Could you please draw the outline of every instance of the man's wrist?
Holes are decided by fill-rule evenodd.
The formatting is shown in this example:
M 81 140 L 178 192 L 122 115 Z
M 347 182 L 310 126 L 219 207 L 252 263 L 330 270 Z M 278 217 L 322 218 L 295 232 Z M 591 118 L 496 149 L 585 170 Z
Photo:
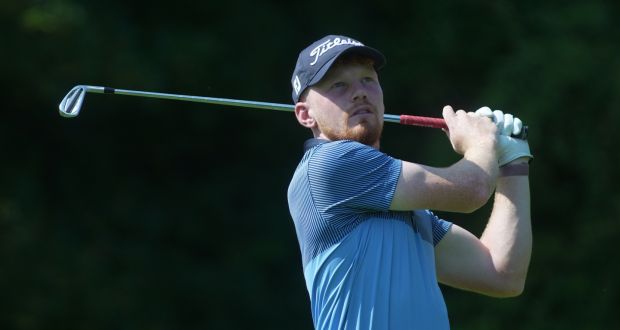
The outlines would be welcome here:
M 499 177 L 514 176 L 529 176 L 529 164 L 526 162 L 512 162 L 507 164 L 500 167 L 499 170 Z

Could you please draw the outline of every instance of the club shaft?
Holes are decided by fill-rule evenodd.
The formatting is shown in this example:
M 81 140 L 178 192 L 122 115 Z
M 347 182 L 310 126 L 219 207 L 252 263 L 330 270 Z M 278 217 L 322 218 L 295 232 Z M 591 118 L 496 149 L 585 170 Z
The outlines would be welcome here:
M 222 105 L 253 108 L 294 112 L 294 105 L 274 103 L 221 98 L 198 96 L 165 93 L 141 91 L 94 86 L 85 86 L 87 92 L 133 96 L 162 99 L 175 100 Z
M 150 98 L 174 100 L 213 104 L 231 106 L 292 112 L 296 109 L 294 105 L 277 103 L 221 98 L 188 95 L 131 90 L 97 86 L 85 85 L 78 86 L 83 88 L 85 92 L 145 97 Z M 384 121 L 389 122 L 407 125 L 420 126 L 444 129 L 448 128 L 443 118 L 424 117 L 420 116 L 384 114 Z M 520 135 L 515 137 L 523 139 L 527 138 L 527 127 L 524 128 Z
M 87 92 L 94 93 L 123 95 L 162 99 L 176 100 L 203 103 L 242 107 L 264 109 L 293 112 L 295 105 L 287 104 L 244 100 L 186 95 L 132 90 L 95 86 L 84 86 Z M 384 114 L 384 121 L 389 122 L 421 126 L 436 127 L 441 126 L 440 128 L 445 126 L 445 122 L 440 118 L 400 115 Z M 404 118 L 408 118 L 407 123 L 403 122 Z

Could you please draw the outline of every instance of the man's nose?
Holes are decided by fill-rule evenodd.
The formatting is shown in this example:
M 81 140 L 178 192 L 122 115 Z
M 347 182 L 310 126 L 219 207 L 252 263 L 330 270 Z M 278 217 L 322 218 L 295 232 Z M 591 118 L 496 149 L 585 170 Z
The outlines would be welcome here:
M 364 99 L 364 101 L 367 97 L 367 92 L 365 86 L 360 82 L 359 82 L 354 85 L 354 88 L 352 98 L 355 102 L 356 101 L 360 99 Z

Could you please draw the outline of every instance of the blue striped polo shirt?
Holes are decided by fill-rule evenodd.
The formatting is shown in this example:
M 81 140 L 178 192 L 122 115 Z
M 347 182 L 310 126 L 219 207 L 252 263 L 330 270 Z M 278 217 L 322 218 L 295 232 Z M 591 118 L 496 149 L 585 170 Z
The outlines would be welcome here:
M 389 210 L 401 170 L 401 161 L 391 157 L 374 148 L 350 140 L 334 141 L 311 139 L 306 142 L 304 155 L 294 174 L 288 190 L 289 207 L 300 246 L 305 280 L 311 303 L 313 321 L 316 329 L 449 329 L 447 310 L 436 278 L 434 256 L 434 247 L 449 229 L 451 223 L 440 219 L 428 210 L 400 212 Z

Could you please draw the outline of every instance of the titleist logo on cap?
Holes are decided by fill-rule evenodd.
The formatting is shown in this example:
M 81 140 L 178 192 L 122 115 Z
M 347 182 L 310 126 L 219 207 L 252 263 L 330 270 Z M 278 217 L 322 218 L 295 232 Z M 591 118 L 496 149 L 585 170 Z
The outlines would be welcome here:
M 371 59 L 375 70 L 379 70 L 385 63 L 385 57 L 377 50 L 366 46 L 361 42 L 349 37 L 340 35 L 328 35 L 310 44 L 299 53 L 293 74 L 291 78 L 292 90 L 292 98 L 294 102 L 299 102 L 300 97 L 306 89 L 318 83 L 325 75 L 340 56 L 346 53 L 350 55 L 355 54 L 362 57 Z
M 314 56 L 315 57 L 314 61 L 309 64 L 314 65 L 318 61 L 319 57 L 334 47 L 343 45 L 347 45 L 364 46 L 361 42 L 350 38 L 344 39 L 338 38 L 334 38 L 334 40 L 329 39 L 319 45 L 310 52 L 310 57 Z

